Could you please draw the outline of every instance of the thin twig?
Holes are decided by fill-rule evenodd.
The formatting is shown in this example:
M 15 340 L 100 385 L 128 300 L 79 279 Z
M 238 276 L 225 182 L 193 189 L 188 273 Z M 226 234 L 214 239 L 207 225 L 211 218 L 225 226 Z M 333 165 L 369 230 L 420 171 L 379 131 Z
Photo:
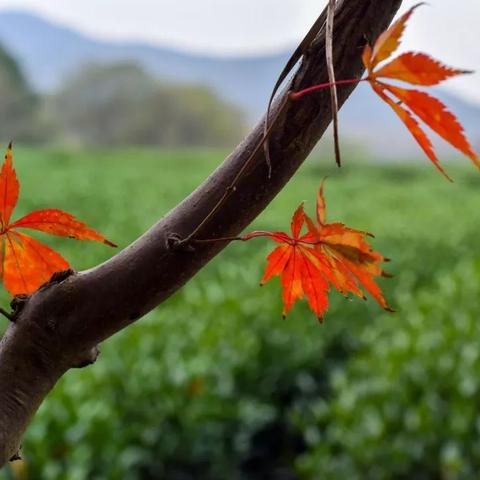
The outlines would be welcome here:
M 0 314 L 6 317 L 9 321 L 14 322 L 15 320 L 14 316 L 10 313 L 8 312 L 4 309 L 0 307 Z
M 318 84 L 299 91 L 290 93 L 290 99 L 294 101 L 298 100 L 304 96 L 317 91 L 323 90 L 332 86 L 331 82 L 325 82 L 327 83 Z M 357 84 L 365 81 L 369 79 L 366 77 L 359 79 L 353 79 L 339 80 L 334 82 L 334 86 Z
M 279 76 L 276 82 L 269 100 L 264 125 L 264 135 L 265 139 L 263 144 L 266 162 L 269 169 L 269 179 L 271 176 L 271 164 L 270 147 L 267 135 L 266 134 L 270 127 L 270 114 L 273 101 L 280 87 L 298 62 L 305 54 L 325 23 L 326 16 L 324 10 L 317 19 L 300 44 L 289 59 Z
M 201 229 L 207 224 L 223 205 L 228 198 L 236 189 L 238 182 L 243 176 L 266 141 L 268 139 L 290 100 L 289 94 L 287 93 L 268 129 L 264 134 L 260 142 L 256 146 L 234 178 L 231 183 L 226 189 L 223 195 L 211 210 L 194 230 L 184 239 L 179 242 L 177 246 L 180 246 L 190 242 Z
M 244 238 L 239 236 L 235 236 L 233 237 L 221 237 L 213 239 L 192 239 L 191 242 L 197 244 L 213 243 L 218 242 L 223 242 L 240 241 L 244 241 Z
M 337 89 L 335 83 L 335 73 L 333 61 L 333 35 L 336 0 L 329 0 L 327 11 L 326 34 L 326 59 L 328 74 L 330 85 L 332 114 L 334 135 L 334 143 L 336 163 L 340 168 L 341 164 L 341 158 L 339 136 L 338 111 L 339 110 Z
M 240 241 L 244 242 L 249 241 L 253 239 L 262 238 L 268 237 L 268 235 L 264 235 L 254 236 L 247 239 L 248 235 L 245 236 L 221 237 L 212 239 L 192 239 L 191 242 L 195 244 L 204 244 L 220 242 L 225 242 Z M 317 246 L 318 245 L 326 243 L 322 240 L 314 241 L 308 241 L 289 239 L 292 240 L 292 244 L 299 245 Z M 284 243 L 289 243 L 288 241 Z

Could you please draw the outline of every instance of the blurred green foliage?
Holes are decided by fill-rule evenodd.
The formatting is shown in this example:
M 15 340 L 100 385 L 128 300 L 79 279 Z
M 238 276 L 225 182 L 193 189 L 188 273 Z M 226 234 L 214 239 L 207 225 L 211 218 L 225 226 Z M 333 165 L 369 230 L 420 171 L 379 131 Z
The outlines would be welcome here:
M 311 436 L 308 452 L 296 463 L 306 478 L 326 478 L 375 479 L 396 478 L 441 479 L 475 479 L 480 471 L 480 390 L 479 311 L 480 261 L 470 259 L 459 260 L 453 270 L 440 270 L 432 283 L 413 292 L 408 283 L 397 287 L 396 300 L 408 314 L 399 325 L 391 325 L 389 321 L 359 333 L 357 352 L 344 367 L 330 372 L 331 396 L 327 399 L 318 398 L 305 409 L 296 409 L 296 420 Z
M 134 63 L 114 63 L 86 65 L 64 80 L 56 91 L 45 93 L 34 92 L 24 75 L 16 59 L 0 46 L 0 138 L 5 141 L 12 140 L 29 144 L 67 145 L 73 147 L 84 145 L 118 146 L 133 145 L 153 145 L 166 147 L 185 146 L 230 146 L 241 140 L 247 131 L 245 115 L 242 110 L 216 95 L 210 88 L 194 84 L 190 85 L 166 80 L 161 82 L 152 74 Z
M 87 65 L 66 81 L 59 90 L 45 99 L 44 117 L 50 122 L 51 138 L 60 143 L 78 145 L 114 145 L 211 146 L 228 146 L 240 140 L 246 131 L 244 115 L 239 109 L 223 101 L 205 87 L 162 82 L 134 63 Z
M 37 141 L 41 130 L 40 126 L 41 122 L 38 115 L 39 98 L 35 95 L 15 59 L 0 45 L 0 138 L 5 139 L 16 139 L 17 141 L 32 142 Z
M 388 266 L 395 278 L 381 283 L 398 314 L 385 314 L 373 301 L 345 300 L 333 292 L 326 324 L 320 327 L 304 303 L 296 306 L 286 321 L 281 320 L 280 289 L 274 281 L 260 290 L 257 285 L 271 244 L 263 240 L 230 246 L 185 287 L 147 317 L 103 344 L 99 362 L 87 369 L 69 372 L 45 401 L 26 434 L 23 447 L 24 465 L 17 464 L 16 478 L 56 480 L 107 479 L 345 479 L 474 479 L 480 463 L 479 369 L 480 245 L 478 241 L 480 180 L 474 169 L 447 166 L 457 183 L 449 184 L 429 165 L 394 165 L 375 167 L 347 158 L 341 172 L 329 161 L 313 157 L 251 228 L 287 229 L 293 209 L 304 199 L 311 210 L 322 175 L 330 175 L 326 192 L 329 218 L 375 233 L 374 247 L 395 260 Z M 193 189 L 223 159 L 222 151 L 160 151 L 137 149 L 78 151 L 17 149 L 16 166 L 22 186 L 18 215 L 31 209 L 52 206 L 70 211 L 125 247 Z M 114 253 L 102 245 L 51 238 L 48 243 L 59 249 L 77 269 L 89 268 Z M 15 473 L 7 468 L 0 478 L 12 478 Z

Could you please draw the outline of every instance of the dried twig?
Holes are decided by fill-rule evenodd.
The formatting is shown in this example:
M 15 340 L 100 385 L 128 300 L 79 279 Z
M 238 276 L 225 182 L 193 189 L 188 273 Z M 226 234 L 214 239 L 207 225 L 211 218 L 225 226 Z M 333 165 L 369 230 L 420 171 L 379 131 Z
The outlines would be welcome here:
M 330 85 L 333 124 L 334 134 L 334 143 L 336 163 L 340 168 L 341 164 L 341 158 L 339 138 L 338 105 L 338 100 L 337 89 L 335 81 L 335 73 L 333 59 L 333 35 L 336 0 L 329 0 L 327 10 L 326 33 L 326 60 Z
M 267 134 L 270 128 L 270 116 L 272 103 L 280 87 L 298 62 L 302 58 L 313 41 L 318 35 L 325 23 L 326 19 L 326 13 L 323 11 L 292 55 L 280 74 L 274 87 L 268 103 L 264 126 L 264 152 L 269 171 L 269 179 L 271 175 L 271 159 L 270 155 L 269 142 Z

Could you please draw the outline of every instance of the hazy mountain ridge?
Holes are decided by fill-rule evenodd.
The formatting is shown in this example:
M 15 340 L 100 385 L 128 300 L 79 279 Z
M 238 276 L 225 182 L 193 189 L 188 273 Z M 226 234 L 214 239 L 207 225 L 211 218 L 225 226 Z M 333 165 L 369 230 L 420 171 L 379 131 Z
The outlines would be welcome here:
M 28 13 L 3 10 L 0 14 L 0 40 L 18 59 L 36 88 L 47 91 L 56 87 L 66 75 L 70 74 L 87 62 L 97 62 L 131 60 L 138 62 L 152 72 L 167 80 L 204 84 L 212 87 L 223 97 L 238 104 L 250 112 L 259 112 L 263 110 L 267 92 L 270 90 L 272 80 L 278 73 L 278 68 L 288 59 L 288 53 L 264 57 L 228 58 L 221 58 L 193 55 L 171 49 L 161 48 L 139 43 L 121 43 L 96 40 Z
M 276 55 L 239 58 L 223 58 L 193 55 L 171 49 L 155 47 L 147 44 L 109 42 L 90 38 L 71 29 L 50 22 L 31 14 L 18 11 L 2 11 L 0 15 L 0 42 L 16 56 L 35 88 L 45 91 L 54 89 L 66 77 L 86 63 L 97 62 L 111 62 L 129 60 L 137 62 L 162 79 L 178 82 L 203 84 L 212 88 L 223 98 L 238 105 L 247 112 L 252 121 L 259 117 L 263 112 L 273 84 L 291 52 Z M 409 137 L 396 117 L 388 108 L 375 98 L 367 85 L 362 85 L 354 93 L 341 113 L 343 134 L 363 141 L 378 150 L 394 145 L 400 154 L 417 148 L 413 141 L 404 141 Z M 440 90 L 439 95 L 460 118 L 476 144 L 480 140 L 476 133 L 480 118 L 480 108 Z

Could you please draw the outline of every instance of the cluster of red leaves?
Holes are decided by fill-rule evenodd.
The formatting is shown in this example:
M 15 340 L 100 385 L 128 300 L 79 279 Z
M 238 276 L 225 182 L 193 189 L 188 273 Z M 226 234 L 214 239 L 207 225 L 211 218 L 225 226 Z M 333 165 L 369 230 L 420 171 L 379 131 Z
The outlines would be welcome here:
M 256 231 L 241 237 L 245 241 L 260 237 L 267 237 L 279 244 L 267 258 L 267 265 L 261 282 L 262 286 L 274 276 L 280 275 L 283 294 L 284 316 L 286 316 L 296 301 L 306 296 L 310 307 L 320 321 L 328 307 L 328 292 L 331 285 L 346 297 L 351 293 L 365 299 L 361 286 L 386 310 L 392 311 L 385 300 L 381 290 L 375 282 L 376 277 L 387 276 L 379 264 L 388 260 L 372 249 L 365 239 L 371 234 L 350 228 L 341 223 L 326 223 L 326 206 L 322 183 L 317 199 L 316 223 L 304 211 L 303 204 L 299 206 L 293 216 L 291 224 L 291 235 L 284 232 Z
M 396 21 L 390 28 L 380 35 L 373 48 L 367 45 L 362 56 L 363 62 L 368 72 L 367 80 L 377 95 L 391 107 L 410 131 L 425 153 L 438 169 L 448 178 L 448 176 L 440 165 L 431 142 L 417 120 L 421 120 L 440 136 L 454 147 L 471 159 L 476 166 L 480 168 L 480 160 L 468 141 L 461 125 L 455 117 L 440 100 L 422 91 L 403 88 L 385 83 L 378 79 L 391 79 L 426 87 L 437 85 L 449 78 L 470 72 L 449 67 L 423 53 L 409 52 L 403 54 L 378 68 L 379 64 L 388 59 L 398 48 L 408 20 L 421 3 L 413 7 Z
M 104 243 L 110 246 L 115 246 L 114 244 L 70 214 L 58 209 L 45 209 L 33 211 L 10 224 L 11 216 L 17 204 L 19 193 L 19 183 L 13 166 L 11 145 L 9 145 L 0 174 L 0 199 L 1 275 L 6 290 L 13 295 L 31 293 L 51 278 L 52 274 L 69 268 L 69 263 L 58 253 L 28 235 L 21 233 L 18 229 L 31 229 L 59 236 L 73 238 L 79 240 L 92 240 Z

